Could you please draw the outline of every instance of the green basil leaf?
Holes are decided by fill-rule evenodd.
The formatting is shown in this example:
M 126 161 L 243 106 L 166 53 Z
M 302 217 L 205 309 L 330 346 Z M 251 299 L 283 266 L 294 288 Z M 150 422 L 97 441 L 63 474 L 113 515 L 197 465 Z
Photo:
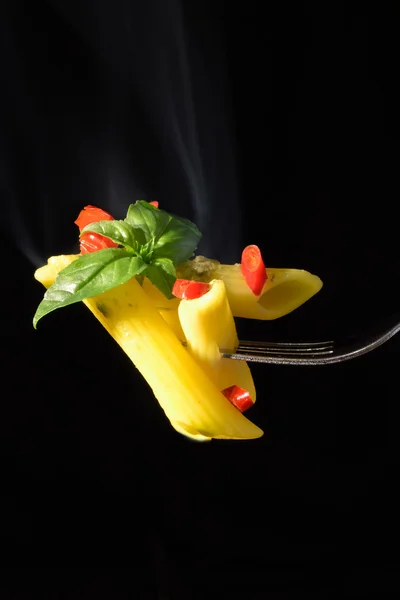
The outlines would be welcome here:
M 122 220 L 103 220 L 89 224 L 82 230 L 81 235 L 88 232 L 94 232 L 102 235 L 110 239 L 114 242 L 122 246 L 127 250 L 133 252 L 138 251 L 139 244 L 136 238 L 134 229 L 126 222 Z
M 113 249 L 105 249 L 82 255 L 59 273 L 55 281 L 46 292 L 42 301 L 39 305 L 33 319 L 35 329 L 39 320 L 47 314 L 57 309 L 97 295 L 120 285 L 144 271 L 147 266 L 143 259 L 128 253 L 124 249 L 115 248 Z
M 139 200 L 134 204 L 130 205 L 128 211 L 125 221 L 133 228 L 137 237 L 141 244 L 157 239 L 162 233 L 168 224 L 170 219 L 169 214 L 164 211 L 160 210 L 143 200 Z
M 106 249 L 83 255 L 61 272 L 52 286 L 47 291 L 34 316 L 34 325 L 35 329 L 40 318 L 56 309 L 97 295 L 124 283 L 132 277 L 137 276 L 139 281 L 145 274 L 167 298 L 172 298 L 172 288 L 176 278 L 175 264 L 183 263 L 191 258 L 201 238 L 201 233 L 193 223 L 186 219 L 175 216 L 157 208 L 145 201 L 141 200 L 129 206 L 126 220 L 99 221 L 86 226 L 81 233 L 92 232 L 105 236 L 124 248 Z
M 154 247 L 153 258 L 166 257 L 171 259 L 176 264 L 184 262 L 192 257 L 194 252 L 198 245 L 201 238 L 201 234 L 196 225 L 187 219 L 181 218 L 174 215 L 170 215 L 170 221 L 156 241 Z
M 152 283 L 168 298 L 173 298 L 172 289 L 176 279 L 176 272 L 174 262 L 167 258 L 162 258 L 151 261 L 151 264 L 147 266 L 145 274 Z
M 141 238 L 140 244 L 154 242 L 152 258 L 169 258 L 175 263 L 181 263 L 191 258 L 201 238 L 201 234 L 195 224 L 188 220 L 168 213 L 155 207 L 144 201 L 138 201 L 129 207 L 126 222 L 132 226 Z

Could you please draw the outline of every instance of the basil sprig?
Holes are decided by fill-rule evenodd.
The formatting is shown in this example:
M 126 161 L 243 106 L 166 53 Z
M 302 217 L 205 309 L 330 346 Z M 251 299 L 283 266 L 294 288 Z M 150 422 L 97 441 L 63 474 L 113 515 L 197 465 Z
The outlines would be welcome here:
M 172 288 L 176 278 L 176 265 L 191 258 L 201 238 L 201 233 L 191 221 L 170 214 L 153 206 L 145 201 L 141 200 L 129 206 L 125 220 L 100 221 L 88 225 L 82 230 L 81 235 L 88 232 L 99 233 L 116 243 L 121 247 L 104 249 L 96 252 L 81 255 L 58 274 L 54 283 L 49 287 L 37 309 L 33 320 L 34 328 L 43 316 L 57 309 L 100 294 L 122 284 L 136 276 L 140 279 L 145 276 L 168 298 L 172 298 Z

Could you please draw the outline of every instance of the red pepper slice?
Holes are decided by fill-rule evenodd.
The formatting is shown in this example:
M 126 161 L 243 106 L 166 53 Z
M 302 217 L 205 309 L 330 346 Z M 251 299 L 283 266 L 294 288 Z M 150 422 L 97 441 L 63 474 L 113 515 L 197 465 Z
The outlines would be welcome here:
M 79 228 L 80 232 L 87 225 L 97 221 L 106 220 L 114 220 L 110 214 L 103 210 L 92 205 L 88 205 L 79 213 L 78 217 L 75 221 L 75 223 Z
M 106 248 L 116 248 L 119 246 L 108 238 L 97 233 L 88 232 L 80 237 L 80 250 L 82 254 L 93 252 Z M 99 208 L 88 204 L 79 214 L 78 217 L 75 221 L 75 223 L 79 228 L 80 232 L 87 225 L 102 220 L 114 220 L 110 214 Z
M 172 290 L 172 294 L 178 298 L 191 300 L 192 299 L 196 299 L 202 296 L 207 293 L 210 289 L 210 284 L 208 283 L 191 280 L 180 279 L 176 279 Z
M 243 250 L 241 260 L 241 270 L 248 286 L 255 295 L 260 295 L 265 283 L 267 279 L 267 275 L 265 267 L 259 247 L 255 245 L 249 245 Z
M 80 250 L 82 254 L 93 252 L 103 249 L 108 248 L 114 248 L 118 247 L 118 245 L 100 234 L 88 232 L 84 234 L 80 237 Z
M 254 403 L 250 396 L 248 391 L 238 386 L 234 385 L 223 390 L 222 392 L 227 399 L 242 413 L 253 406 Z
M 159 202 L 157 201 L 152 201 L 148 203 L 156 207 L 157 209 L 159 206 Z

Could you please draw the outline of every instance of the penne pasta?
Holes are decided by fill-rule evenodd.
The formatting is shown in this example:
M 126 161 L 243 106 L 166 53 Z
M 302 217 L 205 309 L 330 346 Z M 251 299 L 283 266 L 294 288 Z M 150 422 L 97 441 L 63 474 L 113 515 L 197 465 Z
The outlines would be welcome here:
M 182 342 L 186 339 L 181 325 L 178 313 L 178 309 L 180 301 L 178 298 L 167 299 L 156 286 L 151 283 L 147 277 L 145 277 L 142 284 L 143 289 L 147 295 L 151 303 L 155 307 L 177 336 Z
M 77 302 L 83 302 L 120 346 L 149 384 L 171 424 L 179 433 L 198 441 L 217 439 L 255 439 L 263 435 L 263 431 L 241 414 L 255 403 L 256 391 L 252 375 L 247 362 L 222 358 L 222 352 L 233 353 L 238 345 L 235 318 L 270 320 L 286 315 L 308 300 L 322 288 L 321 280 L 307 271 L 295 269 L 266 269 L 260 248 L 252 243 L 243 249 L 240 264 L 227 265 L 199 256 L 191 260 L 201 238 L 201 231 L 188 220 L 159 209 L 157 202 L 139 200 L 129 206 L 124 220 L 117 220 L 100 208 L 90 205 L 83 207 L 75 221 L 80 233 L 80 254 L 51 257 L 46 265 L 36 270 L 34 277 L 48 289 L 33 316 L 33 325 L 50 312 Z
M 187 344 L 189 349 L 201 363 L 212 366 L 220 362 L 220 348 L 234 352 L 239 343 L 232 313 L 228 301 L 224 282 L 220 280 L 213 280 L 209 291 L 197 299 L 189 300 L 181 300 L 178 310 L 180 321 L 187 340 Z
M 250 369 L 245 361 L 234 361 L 221 357 L 220 350 L 234 351 L 238 345 L 238 341 L 235 323 L 227 297 L 225 283 L 220 280 L 213 280 L 209 292 L 197 299 L 191 300 L 181 300 L 178 310 L 180 320 L 187 343 L 188 350 L 218 388 L 220 391 L 235 384 L 248 391 L 254 403 L 256 399 L 256 391 Z
M 225 265 L 198 255 L 193 261 L 189 261 L 178 268 L 178 276 L 189 279 L 191 278 L 209 282 L 213 279 L 220 279 L 225 283 L 228 300 L 234 317 L 248 318 L 262 320 L 271 320 L 279 318 L 288 314 L 303 304 L 321 290 L 322 282 L 320 278 L 304 270 L 292 269 L 266 268 L 268 278 L 259 296 L 254 295 L 249 288 L 241 272 L 240 264 L 230 265 Z
M 149 300 L 148 296 L 134 277 L 128 282 L 100 295 L 84 300 L 85 304 L 126 353 L 147 381 L 172 425 L 180 432 L 200 440 L 212 439 L 253 439 L 262 436 L 263 432 L 231 405 L 200 366 L 199 366 Z M 52 257 L 47 265 L 37 270 L 35 274 L 36 279 L 47 286 L 52 283 L 52 277 L 74 260 L 74 256 Z

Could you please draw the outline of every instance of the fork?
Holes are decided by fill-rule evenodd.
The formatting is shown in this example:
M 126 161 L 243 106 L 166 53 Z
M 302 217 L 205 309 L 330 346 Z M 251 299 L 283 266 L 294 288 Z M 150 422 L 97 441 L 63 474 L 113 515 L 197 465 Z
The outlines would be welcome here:
M 400 331 L 400 314 L 396 313 L 366 331 L 356 335 L 351 335 L 346 338 L 319 342 L 285 342 L 281 343 L 256 341 L 240 341 L 235 353 L 221 351 L 222 357 L 238 360 L 279 365 L 291 365 L 310 366 L 325 365 L 344 362 L 358 357 L 374 350 L 386 342 Z

